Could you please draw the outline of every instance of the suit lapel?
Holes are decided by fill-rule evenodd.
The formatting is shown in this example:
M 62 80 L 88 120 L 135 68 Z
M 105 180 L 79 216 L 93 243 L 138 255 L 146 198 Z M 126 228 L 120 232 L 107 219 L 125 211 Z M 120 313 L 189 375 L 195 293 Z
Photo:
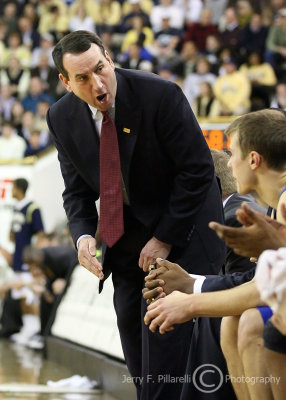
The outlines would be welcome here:
M 116 72 L 117 82 L 117 91 L 115 107 L 115 120 L 118 137 L 122 173 L 127 192 L 129 195 L 129 179 L 130 167 L 139 129 L 141 116 L 141 112 L 139 108 L 134 95 L 130 90 L 129 85 L 127 85 L 126 79 L 120 74 Z
M 68 135 L 68 140 L 71 142 L 69 146 L 77 152 L 78 165 L 84 170 L 86 176 L 88 174 L 93 185 L 95 182 L 99 183 L 99 139 L 95 129 L 95 124 L 89 108 L 87 104 L 79 99 L 75 95 L 75 98 L 68 113 L 69 125 L 73 126 Z

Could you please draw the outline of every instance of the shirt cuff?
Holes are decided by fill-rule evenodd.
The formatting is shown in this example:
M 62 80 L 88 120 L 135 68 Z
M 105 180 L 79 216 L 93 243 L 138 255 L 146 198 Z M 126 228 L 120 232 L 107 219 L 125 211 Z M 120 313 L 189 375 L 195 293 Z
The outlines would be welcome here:
M 193 293 L 201 293 L 202 287 L 203 284 L 206 278 L 205 276 L 193 274 L 189 274 L 191 277 L 195 279 L 194 285 L 193 288 Z
M 88 234 L 83 234 L 85 235 L 82 235 L 77 239 L 76 246 L 78 250 L 79 243 L 82 238 L 87 237 L 92 237 L 92 236 Z

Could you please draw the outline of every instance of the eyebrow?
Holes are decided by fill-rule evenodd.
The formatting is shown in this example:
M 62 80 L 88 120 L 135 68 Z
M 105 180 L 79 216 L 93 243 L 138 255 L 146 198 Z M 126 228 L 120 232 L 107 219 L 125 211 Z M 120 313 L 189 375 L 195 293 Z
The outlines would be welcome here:
M 99 65 L 103 63 L 102 60 L 99 60 L 95 66 L 94 71 L 96 71 L 98 69 Z M 82 74 L 77 74 L 75 75 L 75 79 L 80 77 L 85 76 L 88 74 L 86 73 L 80 73 Z

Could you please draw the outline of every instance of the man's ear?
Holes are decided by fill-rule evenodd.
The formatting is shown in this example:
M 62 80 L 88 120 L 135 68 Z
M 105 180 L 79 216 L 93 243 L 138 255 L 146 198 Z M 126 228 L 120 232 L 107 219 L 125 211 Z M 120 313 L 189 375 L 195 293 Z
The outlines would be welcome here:
M 249 164 L 251 169 L 254 170 L 260 166 L 263 160 L 263 158 L 259 153 L 255 151 L 251 151 L 249 155 Z
M 68 79 L 63 76 L 64 75 L 60 73 L 59 76 L 59 78 L 64 85 L 67 90 L 67 91 L 72 92 L 72 90 L 69 84 L 69 83 Z
M 115 67 L 114 64 L 114 63 L 109 54 L 105 49 L 105 56 L 107 60 L 113 69 Z

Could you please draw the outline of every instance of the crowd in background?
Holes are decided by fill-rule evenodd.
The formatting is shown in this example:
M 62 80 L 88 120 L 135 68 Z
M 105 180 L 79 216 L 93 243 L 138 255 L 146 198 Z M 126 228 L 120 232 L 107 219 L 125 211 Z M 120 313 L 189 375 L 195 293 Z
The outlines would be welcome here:
M 95 32 L 101 37 L 116 66 L 154 72 L 169 80 L 175 81 L 181 86 L 197 117 L 211 117 L 240 115 L 246 112 L 272 107 L 286 108 L 286 0 L 119 0 L 7 0 L 0 3 L 0 115 L 1 119 L 0 160 L 16 159 L 37 154 L 51 145 L 45 118 L 46 112 L 50 105 L 66 93 L 60 81 L 52 59 L 53 45 L 66 33 L 81 29 Z
M 279 108 L 286 111 L 286 0 L 280 0 L 71 0 L 9 0 L 0 2 L 0 160 L 10 160 L 38 154 L 51 145 L 46 118 L 46 113 L 51 104 L 65 94 L 65 89 L 59 80 L 52 58 L 52 51 L 56 42 L 68 32 L 83 29 L 97 33 L 102 39 L 107 50 L 118 67 L 136 69 L 153 72 L 180 85 L 197 117 L 229 117 L 269 107 Z M 46 235 L 42 226 L 29 235 L 29 244 L 35 244 L 21 255 L 21 269 L 12 267 L 16 274 L 7 282 L 0 286 L 0 297 L 3 301 L 0 337 L 11 337 L 14 341 L 39 349 L 44 347 L 43 336 L 48 333 L 57 299 L 64 291 L 77 260 L 75 252 L 71 245 L 64 225 L 60 235 L 54 234 Z M 18 202 L 15 212 L 25 214 L 23 225 L 33 225 L 26 217 L 28 208 L 24 190 L 20 198 L 15 197 Z M 27 287 L 34 297 L 25 309 L 13 293 Z M 24 264 L 29 272 L 29 282 L 24 281 L 19 273 Z M 12 255 L 0 247 L 0 252 L 7 260 L 8 265 L 12 265 Z M 33 242 L 31 237 L 37 233 L 37 240 Z M 33 325 L 31 318 L 38 323 Z M 53 269 L 54 265 L 63 267 Z M 28 315 L 30 321 L 24 322 Z

